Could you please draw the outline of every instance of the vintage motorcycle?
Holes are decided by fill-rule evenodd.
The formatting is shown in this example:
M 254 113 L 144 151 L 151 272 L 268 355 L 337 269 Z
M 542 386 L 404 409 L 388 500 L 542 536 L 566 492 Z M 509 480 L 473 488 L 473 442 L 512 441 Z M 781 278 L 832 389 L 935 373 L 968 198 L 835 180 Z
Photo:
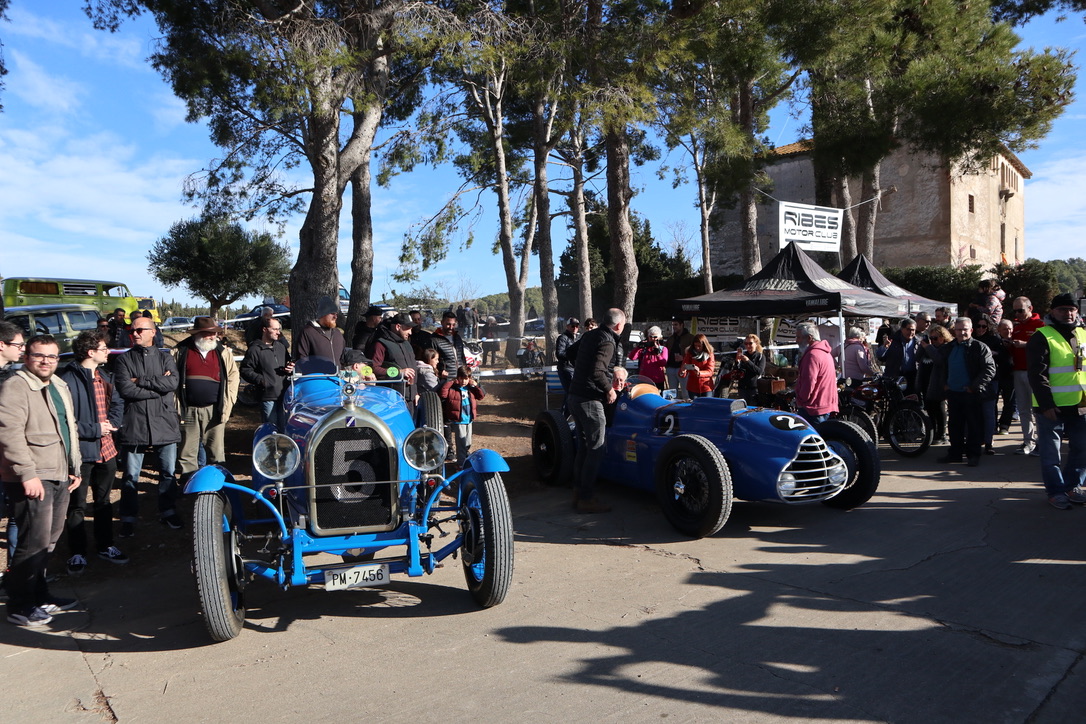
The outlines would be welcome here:
M 934 436 L 934 427 L 916 394 L 906 395 L 904 377 L 896 379 L 883 375 L 854 386 L 845 385 L 839 389 L 840 401 L 840 417 L 853 422 L 865 430 L 874 440 L 885 439 L 894 451 L 905 457 L 915 457 L 921 455 L 931 446 Z

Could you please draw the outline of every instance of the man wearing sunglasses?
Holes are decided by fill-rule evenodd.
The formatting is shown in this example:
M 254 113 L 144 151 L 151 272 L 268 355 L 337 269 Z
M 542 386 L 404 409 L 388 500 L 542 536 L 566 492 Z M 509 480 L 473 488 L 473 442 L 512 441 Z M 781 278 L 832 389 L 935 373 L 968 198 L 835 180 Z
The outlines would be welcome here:
M 161 521 L 172 528 L 180 529 L 182 524 L 176 510 L 178 490 L 176 475 L 177 449 L 181 434 L 175 398 L 179 380 L 177 368 L 173 356 L 167 351 L 154 347 L 155 325 L 150 318 L 139 317 L 132 324 L 133 347 L 118 357 L 115 364 L 114 383 L 125 403 L 122 426 L 115 438 L 120 448 L 122 471 L 120 509 L 120 537 L 133 537 L 138 516 L 138 485 L 145 453 L 152 447 L 157 458 L 159 476 L 158 491 L 158 508 Z
M 27 341 L 25 366 L 0 387 L 0 474 L 19 532 L 18 542 L 4 584 L 8 595 L 7 620 L 16 625 L 33 627 L 48 624 L 52 619 L 52 613 L 74 607 L 78 601 L 53 596 L 48 589 L 46 575 L 47 561 L 63 530 L 70 492 L 79 486 L 81 462 L 73 403 L 66 383 L 55 375 L 60 352 L 56 341 L 51 335 L 38 335 Z

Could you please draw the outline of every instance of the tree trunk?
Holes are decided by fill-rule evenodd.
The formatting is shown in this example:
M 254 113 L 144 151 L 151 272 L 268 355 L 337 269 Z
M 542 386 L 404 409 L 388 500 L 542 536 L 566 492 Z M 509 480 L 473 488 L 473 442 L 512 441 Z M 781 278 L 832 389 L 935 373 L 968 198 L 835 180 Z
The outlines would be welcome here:
M 761 269 L 762 265 L 759 241 L 757 237 L 757 218 L 756 193 L 753 179 L 740 193 L 740 212 L 743 273 L 745 277 L 751 276 Z M 744 81 L 739 84 L 738 100 L 740 129 L 753 144 L 756 132 L 755 126 L 753 81 Z
M 584 137 L 580 129 L 574 129 L 570 135 L 573 150 L 571 154 L 570 164 L 573 181 L 571 191 L 567 198 L 572 218 L 574 237 L 574 248 L 578 306 L 581 321 L 593 316 L 593 300 L 591 284 L 591 268 L 589 254 L 589 246 L 585 199 L 584 152 Z
M 839 264 L 842 269 L 858 255 L 857 238 L 854 211 L 850 208 L 852 204 L 851 193 L 848 182 L 848 177 L 841 175 L 834 179 L 835 190 L 837 197 L 837 206 L 843 210 L 841 237 L 841 248 Z
M 623 310 L 629 320 L 633 319 L 635 297 L 638 285 L 638 272 L 633 247 L 633 232 L 629 215 L 629 204 L 632 194 L 629 172 L 629 145 L 625 125 L 605 131 L 606 168 L 608 208 L 608 218 L 610 230 L 614 286 L 613 306 Z
M 350 295 L 350 303 L 345 322 L 345 328 L 349 335 L 361 318 L 371 300 L 374 254 L 373 249 L 372 196 L 371 149 L 383 114 L 381 105 L 375 102 L 367 105 L 362 113 L 355 113 L 356 134 L 360 143 L 365 150 L 350 177 L 352 196 L 352 248 Z
M 698 191 L 700 218 L 701 246 L 702 258 L 702 275 L 704 293 L 713 293 L 712 267 L 711 258 L 710 219 L 715 207 L 716 192 L 709 190 L 704 171 L 704 158 L 698 159 L 695 154 L 694 162 Z M 690 140 L 696 145 L 696 139 Z M 697 145 L 691 146 L 696 149 Z
M 876 162 L 873 166 L 863 172 L 861 199 L 865 203 L 859 207 L 858 232 L 857 239 L 860 252 L 864 254 L 870 261 L 874 262 L 874 237 L 878 207 L 881 198 L 880 179 L 881 162 Z
M 299 249 L 297 261 L 291 272 L 288 284 L 292 304 L 291 313 L 292 329 L 301 330 L 304 324 L 315 318 L 318 300 L 325 294 L 336 300 L 338 291 L 337 249 L 343 186 L 339 182 L 339 108 L 331 89 L 331 78 L 325 75 L 312 91 L 314 110 L 309 119 L 306 152 L 312 168 L 314 189 L 311 201 L 299 234 Z
M 539 256 L 539 271 L 542 289 L 544 312 L 544 332 L 547 343 L 547 357 L 549 362 L 554 363 L 553 341 L 559 333 L 557 322 L 558 302 L 553 259 L 550 204 L 548 181 L 548 158 L 553 145 L 551 138 L 551 127 L 547 113 L 548 104 L 546 97 L 541 94 L 534 99 L 533 112 L 533 129 L 534 197 L 536 220 L 536 246 Z

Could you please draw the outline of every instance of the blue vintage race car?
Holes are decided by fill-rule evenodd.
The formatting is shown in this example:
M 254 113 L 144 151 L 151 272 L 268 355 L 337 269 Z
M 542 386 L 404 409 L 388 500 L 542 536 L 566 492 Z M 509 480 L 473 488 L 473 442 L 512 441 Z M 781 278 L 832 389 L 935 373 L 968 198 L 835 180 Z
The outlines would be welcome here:
M 351 373 L 303 374 L 294 380 L 285 399 L 287 422 L 283 434 L 267 423 L 254 433 L 252 483 L 238 481 L 220 465 L 202 468 L 187 482 L 184 492 L 197 495 L 193 524 L 194 570 L 202 612 L 211 637 L 219 642 L 239 635 L 245 620 L 244 590 L 253 579 L 264 578 L 284 587 L 320 584 L 330 591 L 385 584 L 394 573 L 415 577 L 432 572 L 445 557 L 460 555 L 469 591 L 483 608 L 502 602 L 511 582 L 513 563 L 512 517 L 501 473 L 510 469 L 502 457 L 489 449 L 472 452 L 463 469 L 447 477 L 443 475 L 446 451 L 438 396 L 425 392 L 412 415 L 400 393 L 390 387 L 364 383 Z
M 632 384 L 619 397 L 605 437 L 606 451 L 600 477 L 655 493 L 668 520 L 678 531 L 696 538 L 713 534 L 727 522 L 733 498 L 794 504 L 820 501 L 832 507 L 848 509 L 861 505 L 875 493 L 880 479 L 879 460 L 872 439 L 854 423 L 832 419 L 815 428 L 793 413 L 748 406 L 745 401 L 709 397 L 683 401 L 666 400 L 646 378 L 631 378 Z M 536 421 L 533 434 L 533 456 L 541 479 L 554 485 L 572 482 L 575 450 L 579 442 L 574 421 L 555 411 L 544 411 Z

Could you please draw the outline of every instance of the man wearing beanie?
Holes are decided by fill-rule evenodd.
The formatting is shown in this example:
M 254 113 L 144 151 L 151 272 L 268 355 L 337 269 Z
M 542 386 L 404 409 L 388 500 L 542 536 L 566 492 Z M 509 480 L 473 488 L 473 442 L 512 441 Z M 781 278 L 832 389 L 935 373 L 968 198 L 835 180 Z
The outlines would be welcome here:
M 318 303 L 316 319 L 307 323 L 295 338 L 293 358 L 299 362 L 304 358 L 313 357 L 326 359 L 337 366 L 345 347 L 344 335 L 337 329 L 338 305 L 328 296 L 322 296 Z
M 1051 505 L 1060 510 L 1070 509 L 1072 504 L 1086 504 L 1086 495 L 1080 487 L 1086 479 L 1086 363 L 1086 331 L 1079 326 L 1078 307 L 1072 294 L 1060 294 L 1052 300 L 1046 322 L 1029 340 L 1026 347 L 1029 383 L 1033 393 L 1032 403 L 1037 425 L 1037 449 L 1041 462 L 1042 480 Z M 1068 458 L 1061 462 L 1060 446 L 1063 435 L 1068 437 Z

